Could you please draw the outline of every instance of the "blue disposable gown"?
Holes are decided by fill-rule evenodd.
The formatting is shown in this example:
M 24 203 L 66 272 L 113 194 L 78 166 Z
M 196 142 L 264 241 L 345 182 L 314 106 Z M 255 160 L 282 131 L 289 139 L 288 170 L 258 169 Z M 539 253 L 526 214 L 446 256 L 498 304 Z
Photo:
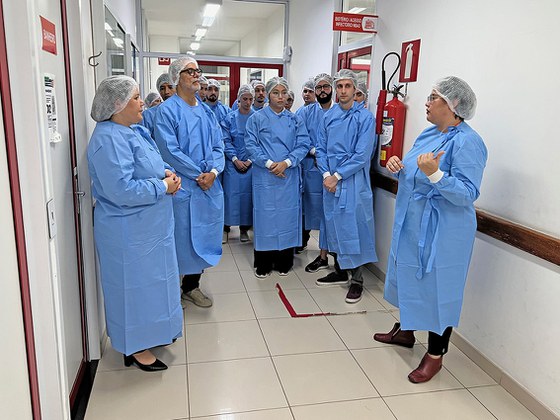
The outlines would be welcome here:
M 155 106 L 147 109 L 142 112 L 142 120 L 140 124 L 147 128 L 151 135 L 153 135 L 154 123 L 155 114 L 157 110 L 158 105 Z
M 369 172 L 372 155 L 376 141 L 374 133 L 375 120 L 371 112 L 355 104 L 348 110 L 344 110 L 337 104 L 327 111 L 321 123 L 318 135 L 317 164 L 321 173 L 329 172 L 332 176 L 336 172 L 342 176 L 334 194 L 323 189 L 323 198 L 328 250 L 336 253 L 340 267 L 344 269 L 351 269 L 370 262 L 376 262 L 375 238 L 373 210 L 373 196 L 371 188 Z
M 284 110 L 280 114 L 276 114 L 269 106 L 260 111 L 255 113 L 247 120 L 245 142 L 249 157 L 253 164 L 253 217 L 255 250 L 259 251 L 276 250 L 281 250 L 301 245 L 302 228 L 301 223 L 301 196 L 300 192 L 301 174 L 299 164 L 308 151 L 310 143 L 309 136 L 301 119 Z M 280 162 L 287 159 L 291 159 L 291 166 L 284 171 L 286 178 L 281 178 L 274 175 L 264 166 L 269 159 L 274 162 Z
M 305 229 L 309 230 L 314 229 L 319 229 L 324 225 L 323 198 L 323 181 L 322 174 L 317 167 L 315 157 L 309 154 L 302 160 L 303 184 L 303 211 L 305 222 Z M 311 148 L 317 148 L 318 144 L 318 132 L 320 124 L 326 112 L 317 101 L 298 110 L 298 114 L 303 120 L 309 133 L 311 144 Z M 320 249 L 327 249 L 326 236 L 324 233 L 320 236 Z
M 221 122 L 231 111 L 231 109 L 227 106 L 223 104 L 219 101 L 217 101 L 215 105 L 211 105 L 207 102 L 206 104 L 211 110 L 214 114 L 218 123 L 222 123 Z
M 181 336 L 183 322 L 173 228 L 174 224 L 172 197 L 166 194 L 166 188 L 163 182 L 166 167 L 155 144 L 144 127 L 138 126 L 127 127 L 110 121 L 105 121 L 97 124 L 88 146 L 87 155 L 93 187 L 92 191 L 96 201 L 94 216 L 94 236 L 100 267 L 108 335 L 114 349 L 127 355 L 159 345 L 171 343 L 172 339 Z
M 224 221 L 227 226 L 250 226 L 253 222 L 252 185 L 252 175 L 253 169 L 251 165 L 246 172 L 239 172 L 232 160 L 235 157 L 241 161 L 245 161 L 249 159 L 245 144 L 245 131 L 247 120 L 255 112 L 250 110 L 249 114 L 243 115 L 238 110 L 232 112 L 221 122 L 223 139 L 225 148 L 225 169 L 223 175 L 224 201 Z
M 403 160 L 404 168 L 398 173 L 399 185 L 396 201 L 395 215 L 385 288 L 385 299 L 400 309 L 401 326 L 403 330 L 427 330 L 441 334 L 449 326 L 458 326 L 465 283 L 477 226 L 474 202 L 477 198 L 487 157 L 487 151 L 482 139 L 469 125 L 464 122 L 442 134 L 434 125 L 423 131 Z M 438 182 L 432 184 L 423 172 L 418 169 L 417 158 L 420 154 L 432 152 L 436 153 L 441 150 L 445 151 L 440 161 L 440 167 L 445 176 Z
M 210 172 L 212 168 L 222 173 L 224 166 L 223 143 L 221 137 L 221 131 L 213 113 L 204 105 L 199 102 L 197 106 L 190 106 L 176 94 L 158 106 L 155 121 L 155 139 L 164 159 L 174 167 L 182 179 L 182 188 L 173 197 L 175 220 L 175 234 L 180 274 L 200 274 L 205 268 L 216 265 L 219 261 L 222 253 L 221 241 L 223 226 L 223 189 L 217 178 L 210 189 L 203 191 L 198 185 L 195 179 L 202 173 Z

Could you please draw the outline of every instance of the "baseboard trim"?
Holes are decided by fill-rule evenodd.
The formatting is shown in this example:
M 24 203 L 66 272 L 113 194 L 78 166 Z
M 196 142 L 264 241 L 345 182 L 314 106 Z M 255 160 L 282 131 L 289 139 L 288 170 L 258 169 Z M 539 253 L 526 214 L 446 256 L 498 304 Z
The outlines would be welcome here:
M 540 420 L 556 420 L 560 419 L 557 415 L 541 402 L 527 389 L 485 356 L 455 329 L 451 337 L 451 342 L 460 350 L 515 398 Z
M 493 362 L 485 356 L 474 346 L 459 333 L 455 328 L 450 341 L 494 380 L 499 384 L 516 399 L 540 420 L 560 420 L 560 416 L 556 415 L 553 411 L 536 398 L 528 389 L 514 379 Z M 366 266 L 375 276 L 384 281 L 386 273 L 375 264 L 371 263 Z

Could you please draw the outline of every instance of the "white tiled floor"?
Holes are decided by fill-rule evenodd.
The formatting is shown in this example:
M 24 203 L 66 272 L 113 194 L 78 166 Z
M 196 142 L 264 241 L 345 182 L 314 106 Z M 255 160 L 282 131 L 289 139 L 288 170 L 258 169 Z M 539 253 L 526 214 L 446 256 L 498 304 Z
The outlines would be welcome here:
M 238 239 L 238 230 L 233 228 L 221 262 L 203 275 L 202 287 L 214 300 L 213 308 L 203 309 L 189 304 L 185 311 L 184 337 L 171 346 L 155 350 L 157 356 L 170 366 L 163 373 L 148 373 L 122 366 L 122 356 L 109 347 L 100 361 L 86 415 L 87 420 L 169 420 L 173 419 L 222 420 L 408 420 L 485 419 L 516 420 L 536 418 L 453 345 L 445 357 L 444 368 L 430 383 L 415 385 L 407 381 L 407 373 L 416 367 L 425 351 L 427 333 L 417 333 L 417 344 L 411 349 L 384 345 L 371 339 L 373 332 L 390 330 L 399 312 L 382 299 L 383 283 L 367 272 L 365 297 L 356 305 L 344 303 L 345 287 L 317 288 L 314 281 L 328 272 L 305 273 L 303 267 L 316 257 L 318 250 L 316 236 L 311 239 L 309 249 L 295 258 L 294 270 L 286 277 L 274 275 L 263 280 L 255 278 L 252 271 L 252 242 L 241 244 Z M 361 314 L 302 318 L 291 318 L 278 296 L 275 284 L 280 284 L 297 313 L 367 311 Z

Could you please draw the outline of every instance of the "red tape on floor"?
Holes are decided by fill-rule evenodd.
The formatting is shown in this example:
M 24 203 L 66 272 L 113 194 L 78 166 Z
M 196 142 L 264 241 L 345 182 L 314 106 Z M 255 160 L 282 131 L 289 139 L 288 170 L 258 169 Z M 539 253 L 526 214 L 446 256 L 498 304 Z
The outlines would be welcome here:
M 368 312 L 365 310 L 360 311 L 340 312 L 326 312 L 310 313 L 306 313 L 298 314 L 293 307 L 287 298 L 280 285 L 276 282 L 276 287 L 278 291 L 279 296 L 290 316 L 294 318 L 298 318 L 318 316 L 345 315 L 354 314 L 363 314 Z

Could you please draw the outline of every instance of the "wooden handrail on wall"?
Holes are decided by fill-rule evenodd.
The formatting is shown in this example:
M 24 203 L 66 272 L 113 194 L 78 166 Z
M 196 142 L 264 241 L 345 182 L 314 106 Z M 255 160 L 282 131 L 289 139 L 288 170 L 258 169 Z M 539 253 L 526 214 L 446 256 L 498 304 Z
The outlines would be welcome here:
M 477 208 L 476 212 L 478 225 L 477 228 L 478 231 L 519 249 L 529 253 L 552 263 L 560 266 L 560 239 L 556 238 L 496 216 L 490 214 Z M 372 186 L 377 187 L 392 193 L 396 194 L 398 187 L 398 182 L 394 179 L 372 171 Z

